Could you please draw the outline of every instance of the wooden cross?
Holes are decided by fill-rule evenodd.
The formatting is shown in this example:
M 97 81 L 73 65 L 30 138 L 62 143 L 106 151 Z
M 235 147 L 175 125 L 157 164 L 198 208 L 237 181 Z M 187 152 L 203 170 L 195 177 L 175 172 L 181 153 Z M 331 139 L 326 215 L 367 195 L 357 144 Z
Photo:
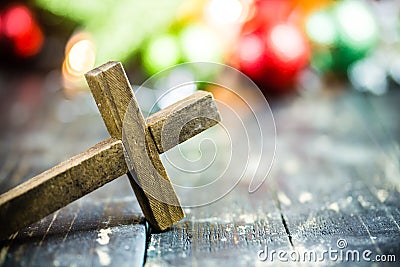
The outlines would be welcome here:
M 128 79 L 120 62 L 109 62 L 89 72 L 85 76 L 107 128 L 111 138 L 99 143 L 85 151 L 40 174 L 0 196 L 0 237 L 3 238 L 33 223 L 120 176 L 127 174 L 138 201 L 146 218 L 155 230 L 164 230 L 184 217 L 184 213 L 160 159 L 158 155 L 214 125 L 220 121 L 219 113 L 211 93 L 200 91 L 152 115 L 145 121 L 134 96 Z M 126 145 L 121 139 L 125 128 L 125 138 L 130 140 Z M 176 135 L 180 128 L 178 138 L 168 138 Z M 129 118 L 124 118 L 129 107 Z M 125 155 L 127 151 L 131 158 L 126 159 Z M 163 127 L 167 125 L 176 125 L 176 127 Z M 124 122 L 129 128 L 123 127 Z M 132 169 L 135 177 L 130 173 Z

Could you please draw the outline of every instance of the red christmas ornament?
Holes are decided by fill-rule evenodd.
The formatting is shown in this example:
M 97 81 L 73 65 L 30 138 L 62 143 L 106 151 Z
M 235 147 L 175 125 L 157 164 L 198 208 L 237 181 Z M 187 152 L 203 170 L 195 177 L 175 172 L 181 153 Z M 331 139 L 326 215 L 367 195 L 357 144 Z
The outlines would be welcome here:
M 259 80 L 263 78 L 264 74 L 266 47 L 263 39 L 261 34 L 252 33 L 247 35 L 242 36 L 238 44 L 238 50 L 237 54 L 240 70 L 251 78 L 255 80 Z
M 2 31 L 5 36 L 12 41 L 14 49 L 15 54 L 20 57 L 30 57 L 35 55 L 41 50 L 43 43 L 44 39 L 43 34 L 39 26 L 36 22 L 30 10 L 26 6 L 18 4 L 10 7 L 4 12 L 3 18 L 1 26 Z
M 310 49 L 306 39 L 300 30 L 296 26 L 289 24 L 277 24 L 266 32 L 256 32 L 242 36 L 238 43 L 238 49 L 237 53 L 239 69 L 260 85 L 266 90 L 279 91 L 289 89 L 295 81 L 297 73 L 307 64 L 310 54 Z
M 4 25 L 3 30 L 6 36 L 12 39 L 27 34 L 32 27 L 33 21 L 31 13 L 27 7 L 20 5 L 9 7 L 4 14 Z
M 249 20 L 243 25 L 242 30 L 244 34 L 248 33 L 252 33 L 258 31 L 264 31 L 279 23 L 283 23 L 286 22 L 293 9 L 293 7 L 289 1 L 279 0 L 255 0 L 251 9 L 253 12 L 250 16 Z
M 258 1 L 254 4 L 256 9 L 255 14 L 243 27 L 242 34 L 237 42 L 237 46 L 234 57 L 235 65 L 243 72 L 256 82 L 266 92 L 283 92 L 293 87 L 297 74 L 308 62 L 310 55 L 310 48 L 305 36 L 297 25 L 288 22 L 288 18 L 293 10 L 288 1 L 268 1 Z

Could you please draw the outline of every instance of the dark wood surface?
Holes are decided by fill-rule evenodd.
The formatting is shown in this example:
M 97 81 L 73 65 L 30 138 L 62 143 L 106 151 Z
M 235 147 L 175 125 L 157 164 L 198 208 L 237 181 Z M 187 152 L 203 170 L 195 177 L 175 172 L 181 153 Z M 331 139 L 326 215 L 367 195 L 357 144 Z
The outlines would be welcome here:
M 120 177 L 128 172 L 125 161 L 122 141 L 112 138 L 110 138 L 71 158 L 15 187 L 0 196 L 0 224 L 2 227 L 0 234 L 0 239 L 6 238 L 20 229 L 28 226 L 34 223 L 76 200 L 99 188 L 108 182 Z
M 219 201 L 199 208 L 185 209 L 186 218 L 168 231 L 160 233 L 149 232 L 127 178 L 121 177 L 20 232 L 9 240 L 0 242 L 0 265 L 7 266 L 139 266 L 144 264 L 148 266 L 257 266 L 286 264 L 277 260 L 261 262 L 257 257 L 258 251 L 267 245 L 269 250 L 295 251 L 337 249 L 337 241 L 345 238 L 349 250 L 372 250 L 372 255 L 395 254 L 398 265 L 400 261 L 400 182 L 399 153 L 400 130 L 399 111 L 400 91 L 395 89 L 380 97 L 373 97 L 346 90 L 331 89 L 291 96 L 271 102 L 277 129 L 277 150 L 275 162 L 266 182 L 256 193 L 249 194 L 246 182 L 241 184 Z M 12 89 L 3 86 L 0 92 L 2 99 L 0 170 L 0 193 L 105 139 L 108 135 L 90 93 L 70 100 L 65 100 L 59 91 L 48 90 L 40 82 L 36 90 L 13 85 Z M 323 266 L 341 264 L 353 266 L 354 262 L 328 261 L 318 264 Z M 361 261 L 362 265 L 370 266 L 378 263 Z M 69 111 L 68 116 L 60 112 L 60 107 Z M 34 99 L 25 103 L 26 95 Z M 208 196 L 192 196 L 196 198 L 205 198 Z M 25 108 L 15 103 L 24 103 Z M 300 265 L 311 265 L 307 262 Z

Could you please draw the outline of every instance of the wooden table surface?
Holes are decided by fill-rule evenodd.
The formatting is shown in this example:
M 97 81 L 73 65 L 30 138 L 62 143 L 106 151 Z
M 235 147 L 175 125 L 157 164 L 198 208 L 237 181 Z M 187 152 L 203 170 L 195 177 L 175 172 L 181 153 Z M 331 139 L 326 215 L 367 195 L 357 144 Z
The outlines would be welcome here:
M 347 246 L 341 250 L 371 251 L 371 259 L 377 255 L 395 255 L 398 264 L 400 260 L 400 143 L 400 92 L 398 88 L 381 97 L 368 96 L 349 90 L 323 90 L 285 97 L 271 102 L 277 129 L 277 147 L 275 163 L 264 185 L 255 193 L 249 195 L 247 183 L 242 183 L 221 200 L 199 208 L 185 208 L 186 218 L 166 232 L 154 233 L 148 228 L 126 177 L 122 177 L 23 230 L 0 244 L 0 266 L 148 266 L 255 266 L 289 264 L 278 259 L 259 261 L 258 254 L 261 249 L 290 252 L 339 250 L 337 241 L 345 241 Z M 48 87 L 48 79 L 40 80 L 31 77 L 28 83 L 20 81 L 2 86 L 0 90 L 1 112 L 0 189 L 1 193 L 52 166 L 108 137 L 107 133 L 90 93 L 66 101 L 61 92 Z M 318 265 L 355 265 L 352 261 L 331 260 L 327 257 Z M 369 266 L 378 263 L 360 260 L 360 264 Z M 206 198 L 194 194 L 193 198 Z M 299 263 L 288 260 L 293 266 Z M 309 265 L 307 261 L 300 264 Z

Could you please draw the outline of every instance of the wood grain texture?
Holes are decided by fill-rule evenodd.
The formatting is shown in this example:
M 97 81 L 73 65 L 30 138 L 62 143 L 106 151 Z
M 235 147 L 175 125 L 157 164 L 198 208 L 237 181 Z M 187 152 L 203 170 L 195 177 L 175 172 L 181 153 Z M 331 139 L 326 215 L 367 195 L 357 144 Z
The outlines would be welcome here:
M 1 251 L 8 251 L 0 260 L 0 266 L 106 266 L 142 266 L 145 260 L 146 228 L 143 215 L 141 213 L 134 196 L 124 196 L 124 194 L 131 194 L 130 189 L 122 194 L 118 193 L 125 186 L 129 187 L 127 179 L 118 179 L 113 183 L 109 183 L 104 187 L 62 209 L 25 229 L 21 230 L 14 238 L 0 243 Z
M 373 256 L 394 254 L 398 258 L 400 254 L 398 243 L 400 237 L 399 218 L 399 205 L 387 201 L 399 198 L 399 179 L 395 183 L 390 175 L 385 174 L 383 166 L 395 164 L 396 160 L 386 157 L 387 149 L 382 150 L 381 145 L 386 145 L 393 140 L 382 138 L 386 127 L 375 127 L 370 113 L 375 113 L 379 110 L 371 110 L 365 101 L 365 96 L 352 91 L 343 91 L 338 95 L 307 95 L 300 99 L 291 100 L 284 110 L 275 111 L 277 126 L 281 128 L 280 157 L 277 161 L 277 168 L 279 172 L 272 181 L 275 185 L 277 197 L 294 249 L 324 250 L 330 248 L 340 250 L 337 245 L 338 240 L 346 240 L 348 246 L 342 251 L 353 250 L 361 251 L 370 250 Z M 285 124 L 288 120 L 298 122 L 290 125 Z M 301 134 L 305 121 L 307 130 Z M 370 263 L 361 260 L 362 266 Z M 375 142 L 377 137 L 381 144 Z M 374 101 L 381 101 L 377 97 Z M 336 260 L 337 264 L 343 263 Z
M 2 238 L 13 233 L 19 229 L 39 220 L 64 206 L 98 188 L 124 174 L 128 171 L 124 158 L 122 141 L 112 138 L 102 142 L 83 152 L 38 175 L 24 183 L 14 188 L 0 196 L 0 220 L 1 230 L 0 234 Z
M 308 266 L 312 265 L 329 266 L 397 266 L 400 258 L 399 234 L 400 216 L 399 156 L 400 132 L 399 110 L 400 92 L 397 88 L 384 96 L 374 97 L 350 91 L 333 91 L 329 88 L 318 92 L 310 92 L 281 99 L 270 102 L 277 125 L 278 134 L 277 159 L 266 182 L 255 194 L 248 194 L 246 184 L 234 189 L 230 194 L 209 206 L 185 210 L 187 217 L 162 233 L 149 233 L 145 230 L 144 219 L 127 179 L 118 179 L 48 216 L 41 221 L 19 231 L 13 239 L 0 242 L 0 266 L 102 266 L 109 261 L 109 266 L 142 266 L 146 257 L 146 266 Z M 0 139 L 0 190 L 5 190 L 70 155 L 108 136 L 94 105 L 92 113 L 78 117 L 70 123 L 57 122 L 52 118 L 62 100 L 62 92 L 51 93 L 46 90 L 46 100 L 36 107 L 42 115 L 31 123 L 37 127 L 25 128 L 19 136 L 9 124 L 4 124 L 0 132 L 10 133 L 10 137 Z M 317 262 L 281 262 L 275 257 L 275 261 L 260 262 L 257 258 L 257 252 L 267 244 L 270 250 L 297 251 L 337 249 L 336 243 L 339 238 L 346 238 L 349 249 L 370 249 L 375 254 L 396 254 L 396 262 L 347 262 L 326 260 Z M 109 243 L 102 245 L 97 241 L 104 230 L 111 230 Z M 20 95 L 22 87 L 6 91 L 5 95 Z M 208 198 L 206 194 L 189 196 L 198 199 Z M 92 104 L 92 97 L 86 94 L 87 103 Z M 149 243 L 145 254 L 145 239 L 149 237 Z M 70 104 L 77 104 L 76 98 Z M 9 116 L 1 112 L 0 116 Z
M 273 102 L 272 108 L 278 132 L 277 158 L 265 185 L 254 194 L 248 194 L 246 184 L 240 185 L 218 202 L 202 208 L 184 209 L 188 217 L 178 223 L 168 232 L 152 234 L 147 253 L 146 266 L 218 266 L 222 263 L 228 266 L 292 266 L 317 264 L 313 261 L 281 261 L 276 257 L 271 261 L 271 256 L 264 262 L 257 259 L 257 252 L 267 244 L 269 251 L 282 251 L 288 255 L 292 252 L 317 251 L 318 261 L 322 266 L 340 265 L 351 266 L 371 266 L 371 262 L 321 258 L 324 250 L 340 250 L 336 244 L 341 238 L 348 242 L 344 252 L 356 250 L 361 254 L 364 250 L 371 250 L 371 260 L 377 255 L 395 255 L 396 262 L 385 263 L 394 265 L 400 260 L 400 189 L 397 147 L 400 139 L 399 123 L 388 119 L 399 111 L 395 100 L 385 102 L 380 98 L 368 98 L 372 105 L 365 101 L 365 95 L 349 91 L 331 93 L 326 90 L 312 94 L 285 98 Z M 398 101 L 400 95 L 397 91 L 390 94 L 387 98 L 395 97 Z M 265 142 L 273 137 L 265 135 Z M 383 107 L 382 101 L 391 105 Z M 203 196 L 191 196 L 198 199 Z
M 86 80 L 94 97 L 104 122 L 111 136 L 118 139 L 122 140 L 122 131 L 125 114 L 133 96 L 133 92 L 127 78 L 121 63 L 115 62 L 109 62 L 102 65 L 85 74 Z
M 110 135 L 122 139 L 124 136 L 124 146 L 128 155 L 128 167 L 130 171 L 128 174 L 132 186 L 144 214 L 154 229 L 159 230 L 164 230 L 184 217 L 184 214 L 174 190 L 160 159 L 154 142 L 133 93 L 129 82 L 121 63 L 113 62 L 109 62 L 85 75 L 91 90 Z
M 188 97 L 179 101 L 149 117 L 146 121 L 158 150 L 159 153 L 162 153 L 185 141 L 220 122 L 221 118 L 214 100 L 212 94 L 204 91 L 197 91 Z
M 280 210 L 276 207 L 274 199 L 274 192 L 265 185 L 254 194 L 249 194 L 246 186 L 239 185 L 225 197 L 204 207 L 185 209 L 188 217 L 173 226 L 170 231 L 161 233 L 152 233 L 147 252 L 146 266 L 220 266 L 222 263 L 227 266 L 254 266 L 257 262 L 257 252 L 267 246 L 271 249 L 289 251 L 291 247 L 288 236 L 282 223 Z M 198 198 L 202 196 L 192 196 Z

